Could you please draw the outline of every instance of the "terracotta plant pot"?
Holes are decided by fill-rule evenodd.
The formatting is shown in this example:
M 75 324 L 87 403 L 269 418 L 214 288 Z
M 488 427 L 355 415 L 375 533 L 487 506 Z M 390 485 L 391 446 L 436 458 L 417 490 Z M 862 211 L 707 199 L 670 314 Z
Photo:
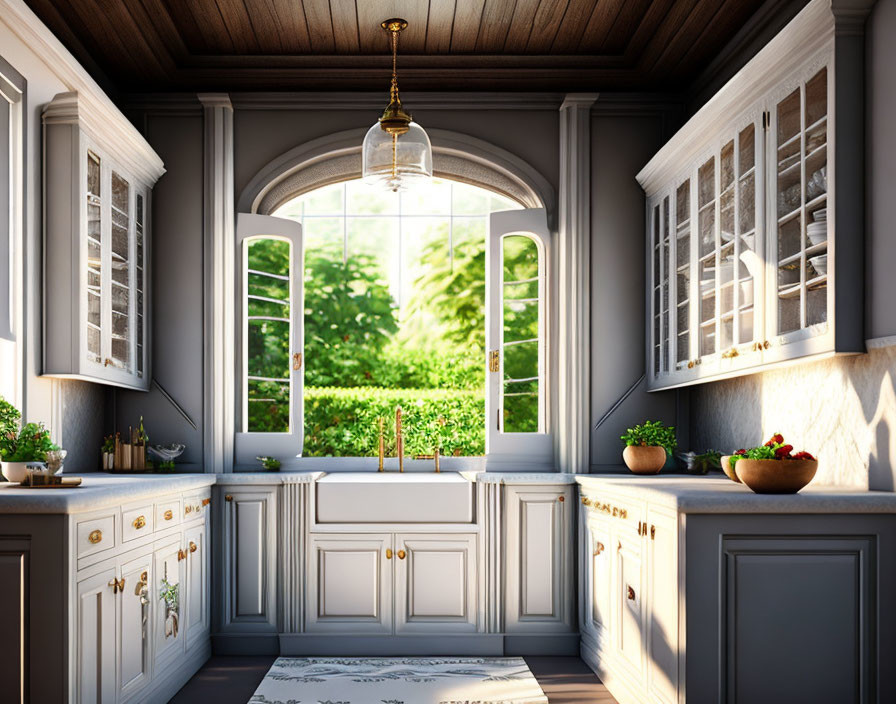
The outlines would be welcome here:
M 731 480 L 737 483 L 741 483 L 741 481 L 738 477 L 734 468 L 732 468 L 730 464 L 730 460 L 732 456 L 728 455 L 727 456 L 723 455 L 720 459 L 720 464 L 723 471 Z
M 626 465 L 633 473 L 641 475 L 651 475 L 659 473 L 666 461 L 666 451 L 663 447 L 657 446 L 626 446 L 623 452 L 623 458 Z
M 755 493 L 766 494 L 796 494 L 813 479 L 818 467 L 818 460 L 759 460 L 741 459 L 736 464 L 737 477 Z

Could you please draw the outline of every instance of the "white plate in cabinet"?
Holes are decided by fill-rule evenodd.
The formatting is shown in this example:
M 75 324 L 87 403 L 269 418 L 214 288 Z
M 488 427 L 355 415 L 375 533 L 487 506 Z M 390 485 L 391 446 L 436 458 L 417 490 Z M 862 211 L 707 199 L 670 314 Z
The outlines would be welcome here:
M 115 531 L 115 518 L 113 514 L 81 521 L 77 525 L 77 556 L 80 558 L 114 548 L 116 544 Z
M 152 504 L 136 508 L 122 512 L 122 536 L 123 542 L 125 542 L 151 534 L 154 529 L 154 519 L 155 515 Z
M 312 536 L 308 558 L 309 583 L 306 599 L 306 628 L 308 632 L 383 634 L 390 634 L 393 628 L 392 615 L 393 562 L 399 559 L 399 553 L 393 549 L 393 538 L 391 534 L 364 534 L 360 535 L 334 535 L 326 537 Z
M 567 632 L 573 630 L 572 567 L 572 554 L 573 519 L 575 512 L 573 488 L 566 486 L 507 486 L 505 496 L 506 534 L 506 576 L 505 632 L 512 633 Z
M 477 630 L 477 535 L 453 535 L 397 534 L 395 540 L 396 553 L 399 559 L 394 561 L 395 573 L 396 633 L 471 633 Z

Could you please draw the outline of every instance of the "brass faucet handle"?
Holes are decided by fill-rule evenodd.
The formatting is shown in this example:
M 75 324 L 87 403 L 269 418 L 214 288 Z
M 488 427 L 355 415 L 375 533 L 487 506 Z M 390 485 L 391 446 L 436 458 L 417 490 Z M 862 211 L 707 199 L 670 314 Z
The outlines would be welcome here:
M 436 447 L 434 450 L 434 463 L 435 473 L 440 473 L 440 448 Z

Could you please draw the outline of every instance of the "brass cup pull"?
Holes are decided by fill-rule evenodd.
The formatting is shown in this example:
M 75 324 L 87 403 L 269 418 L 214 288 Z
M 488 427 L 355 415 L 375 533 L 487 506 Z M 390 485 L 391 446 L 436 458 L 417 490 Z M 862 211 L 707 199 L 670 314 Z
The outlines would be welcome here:
M 194 553 L 197 551 L 198 547 L 193 541 L 190 541 L 189 546 L 189 551 L 190 553 Z
M 403 550 L 399 550 L 397 554 L 399 559 L 404 560 L 406 556 L 406 552 Z
M 386 559 L 392 559 L 393 555 L 393 553 L 392 549 L 388 548 L 386 550 L 385 556 L 386 554 Z
M 628 600 L 634 601 L 636 597 L 634 589 L 631 586 L 627 586 L 627 596 Z
M 97 544 L 101 542 L 102 538 L 102 531 L 98 529 L 91 532 L 88 536 L 88 541 L 92 544 Z
M 141 529 L 146 526 L 146 522 L 145 517 L 141 515 L 136 518 L 132 523 L 133 527 L 137 530 Z
M 599 555 L 604 551 L 605 547 L 603 543 L 601 542 L 597 542 L 595 546 L 595 549 L 593 553 L 594 557 Z
M 168 510 L 163 514 L 164 520 L 168 521 L 172 519 L 173 517 L 173 512 L 170 510 Z

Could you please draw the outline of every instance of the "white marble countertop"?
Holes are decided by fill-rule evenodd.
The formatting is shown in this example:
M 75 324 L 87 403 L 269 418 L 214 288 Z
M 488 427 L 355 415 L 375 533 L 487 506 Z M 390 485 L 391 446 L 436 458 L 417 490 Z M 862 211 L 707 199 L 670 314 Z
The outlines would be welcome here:
M 39 489 L 21 488 L 18 484 L 0 483 L 0 514 L 57 514 L 76 513 L 102 508 L 109 505 L 124 503 L 151 496 L 195 490 L 215 484 L 217 475 L 203 474 L 144 475 L 131 477 L 98 473 L 67 476 L 82 476 L 81 486 L 65 489 Z
M 662 474 L 653 476 L 617 475 L 597 476 L 599 475 L 577 475 L 576 479 L 585 495 L 598 496 L 603 492 L 640 499 L 669 507 L 683 513 L 733 514 L 740 513 L 798 513 L 817 514 L 840 513 L 896 513 L 896 493 L 810 485 L 794 495 L 757 495 L 747 487 L 732 481 L 721 475 L 695 476 Z

